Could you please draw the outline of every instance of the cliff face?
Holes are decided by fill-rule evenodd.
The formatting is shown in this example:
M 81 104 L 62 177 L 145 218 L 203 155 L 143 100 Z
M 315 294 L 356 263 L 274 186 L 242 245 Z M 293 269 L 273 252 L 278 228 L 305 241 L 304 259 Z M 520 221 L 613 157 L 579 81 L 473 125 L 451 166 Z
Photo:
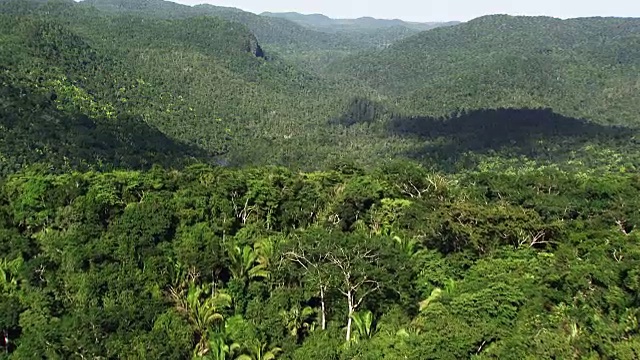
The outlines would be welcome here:
M 254 35 L 251 35 L 248 40 L 247 51 L 248 51 L 252 54 L 257 57 L 264 58 L 265 56 L 264 52 Z

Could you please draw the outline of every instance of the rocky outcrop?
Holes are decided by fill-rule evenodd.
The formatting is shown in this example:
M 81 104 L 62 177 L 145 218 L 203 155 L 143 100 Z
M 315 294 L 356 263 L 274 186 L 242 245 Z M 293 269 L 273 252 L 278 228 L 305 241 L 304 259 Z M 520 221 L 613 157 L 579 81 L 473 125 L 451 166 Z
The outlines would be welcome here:
M 255 36 L 251 35 L 248 41 L 247 51 L 254 55 L 254 56 L 262 58 L 266 58 L 263 50 L 259 44 Z

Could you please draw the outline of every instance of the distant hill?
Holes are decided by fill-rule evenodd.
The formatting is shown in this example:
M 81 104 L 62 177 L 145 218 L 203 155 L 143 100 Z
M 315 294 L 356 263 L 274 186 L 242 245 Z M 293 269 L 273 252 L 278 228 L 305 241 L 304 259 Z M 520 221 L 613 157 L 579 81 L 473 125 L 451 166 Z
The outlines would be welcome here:
M 333 19 L 321 14 L 311 14 L 307 15 L 294 12 L 278 13 L 265 12 L 260 15 L 286 19 L 307 27 L 320 31 L 331 32 L 376 30 L 397 27 L 404 27 L 416 31 L 424 31 L 439 27 L 458 24 L 458 22 L 429 22 L 425 23 L 413 22 L 407 22 L 397 19 L 388 20 L 384 19 L 377 19 L 370 17 L 363 17 L 355 19 Z
M 636 114 L 640 112 L 640 91 L 637 74 L 640 67 L 640 19 L 592 18 L 566 20 L 544 17 L 519 17 L 496 15 L 479 18 L 464 24 L 420 33 L 403 40 L 382 51 L 366 52 L 350 56 L 332 66 L 331 70 L 338 76 L 350 76 L 363 81 L 382 92 L 397 98 L 397 103 L 403 111 L 421 115 L 445 116 L 458 111 L 503 107 L 524 108 L 551 107 L 564 115 L 585 118 L 607 123 L 640 123 Z
M 308 26 L 316 26 L 320 27 L 329 26 L 335 22 L 334 20 L 327 16 L 322 14 L 302 14 L 295 12 L 288 12 L 278 13 L 268 12 L 264 12 L 259 15 L 270 17 L 286 19 L 292 21 Z
M 3 109 L 12 113 L 1 121 L 0 158 L 13 159 L 21 166 L 36 160 L 58 162 L 60 153 L 71 158 L 77 146 L 87 150 L 69 163 L 85 164 L 97 160 L 90 154 L 101 154 L 103 162 L 128 165 L 160 163 L 156 155 L 167 154 L 162 159 L 200 158 L 205 160 L 215 155 L 232 164 L 270 161 L 276 163 L 310 163 L 329 157 L 324 151 L 337 151 L 332 140 L 327 142 L 321 151 L 311 133 L 329 118 L 337 113 L 349 94 L 357 93 L 349 84 L 330 83 L 277 59 L 265 57 L 261 44 L 244 25 L 215 17 L 163 18 L 122 11 L 110 12 L 99 11 L 88 3 L 60 2 L 41 2 L 19 1 L 0 2 L 0 73 L 3 86 L 12 86 L 15 90 L 1 94 Z M 105 149 L 106 143 L 113 143 L 116 149 L 130 148 L 152 156 L 114 160 L 125 155 L 135 157 L 137 152 Z M 58 140 L 73 137 L 80 133 L 87 134 L 83 145 Z M 33 155 L 43 147 L 55 146 L 66 147 L 47 151 L 48 159 Z M 34 127 L 42 129 L 42 138 L 29 135 Z M 119 146 L 117 141 L 104 140 L 111 136 L 126 142 Z M 128 125 L 111 126 L 121 122 Z
M 215 6 L 208 4 L 189 6 L 163 0 L 84 0 L 82 4 L 93 7 L 104 12 L 135 14 L 139 16 L 167 19 L 176 19 L 203 16 L 214 16 L 245 25 L 265 48 L 284 56 L 293 62 L 313 71 L 319 71 L 332 61 L 358 51 L 383 48 L 418 32 L 447 24 L 431 23 L 421 24 L 404 22 L 399 20 L 380 20 L 369 18 L 350 20 L 334 20 L 321 15 L 309 15 L 310 22 L 324 25 L 311 27 L 308 21 L 300 21 L 299 17 L 307 18 L 305 15 L 296 16 L 273 14 L 258 15 L 235 8 Z
M 261 16 L 278 19 L 285 19 L 311 30 L 323 33 L 332 34 L 337 38 L 342 39 L 348 43 L 352 43 L 355 50 L 368 49 L 376 49 L 385 48 L 403 39 L 423 31 L 440 27 L 456 25 L 459 22 L 437 22 L 425 23 L 407 22 L 396 19 L 391 20 L 377 19 L 370 17 L 364 17 L 356 19 L 333 19 L 321 14 L 313 14 L 307 15 L 293 12 L 281 13 L 274 13 L 266 12 L 261 14 Z
M 296 47 L 333 48 L 340 47 L 339 40 L 332 36 L 310 30 L 287 20 L 263 17 L 252 13 L 233 8 L 215 6 L 207 4 L 192 6 L 181 5 L 170 1 L 158 0 L 84 0 L 83 4 L 92 6 L 102 11 L 133 14 L 152 17 L 169 19 L 174 18 L 187 18 L 207 15 L 219 17 L 244 24 L 258 39 L 262 43 L 266 45 L 272 45 Z

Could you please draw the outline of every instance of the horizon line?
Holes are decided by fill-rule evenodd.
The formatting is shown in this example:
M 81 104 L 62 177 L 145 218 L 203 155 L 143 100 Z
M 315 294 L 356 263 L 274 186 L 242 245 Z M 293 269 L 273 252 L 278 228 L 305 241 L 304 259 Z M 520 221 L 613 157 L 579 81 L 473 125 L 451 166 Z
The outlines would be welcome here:
M 407 23 L 422 24 L 445 23 L 466 23 L 481 18 L 489 16 L 535 17 L 541 17 L 562 20 L 584 19 L 595 18 L 637 19 L 640 17 L 632 16 L 593 15 L 586 16 L 564 17 L 541 14 L 496 13 L 488 13 L 464 19 L 432 20 L 409 20 L 401 18 L 386 18 L 367 15 L 356 17 L 333 17 L 326 14 L 317 12 L 309 13 L 292 10 L 278 10 L 280 11 L 268 10 L 259 12 L 241 8 L 236 6 L 229 6 L 217 5 L 206 2 L 194 4 L 186 4 L 179 2 L 181 0 L 156 0 L 161 1 L 171 2 L 175 4 L 189 7 L 204 6 L 210 6 L 222 8 L 233 9 L 253 14 L 259 16 L 267 16 L 266 13 L 275 15 L 282 14 L 296 14 L 304 16 L 323 16 L 331 20 L 349 20 L 370 19 L 386 21 L 401 21 Z M 86 0 L 72 0 L 75 2 L 83 2 Z M 284 19 L 294 22 L 294 20 Z

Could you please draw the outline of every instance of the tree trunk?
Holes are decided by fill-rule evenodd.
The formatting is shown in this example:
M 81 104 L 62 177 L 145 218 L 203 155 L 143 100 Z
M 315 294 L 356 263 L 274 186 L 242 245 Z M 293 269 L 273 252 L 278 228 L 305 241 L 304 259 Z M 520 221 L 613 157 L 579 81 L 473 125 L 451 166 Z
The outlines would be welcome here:
M 322 330 L 326 330 L 326 312 L 324 292 L 324 284 L 320 286 L 321 306 L 321 326 Z
M 346 341 L 349 342 L 351 337 L 352 321 L 352 316 L 354 311 L 353 306 L 354 308 L 353 301 L 353 296 L 351 291 L 350 290 L 347 294 L 348 306 L 348 317 L 347 328 Z

